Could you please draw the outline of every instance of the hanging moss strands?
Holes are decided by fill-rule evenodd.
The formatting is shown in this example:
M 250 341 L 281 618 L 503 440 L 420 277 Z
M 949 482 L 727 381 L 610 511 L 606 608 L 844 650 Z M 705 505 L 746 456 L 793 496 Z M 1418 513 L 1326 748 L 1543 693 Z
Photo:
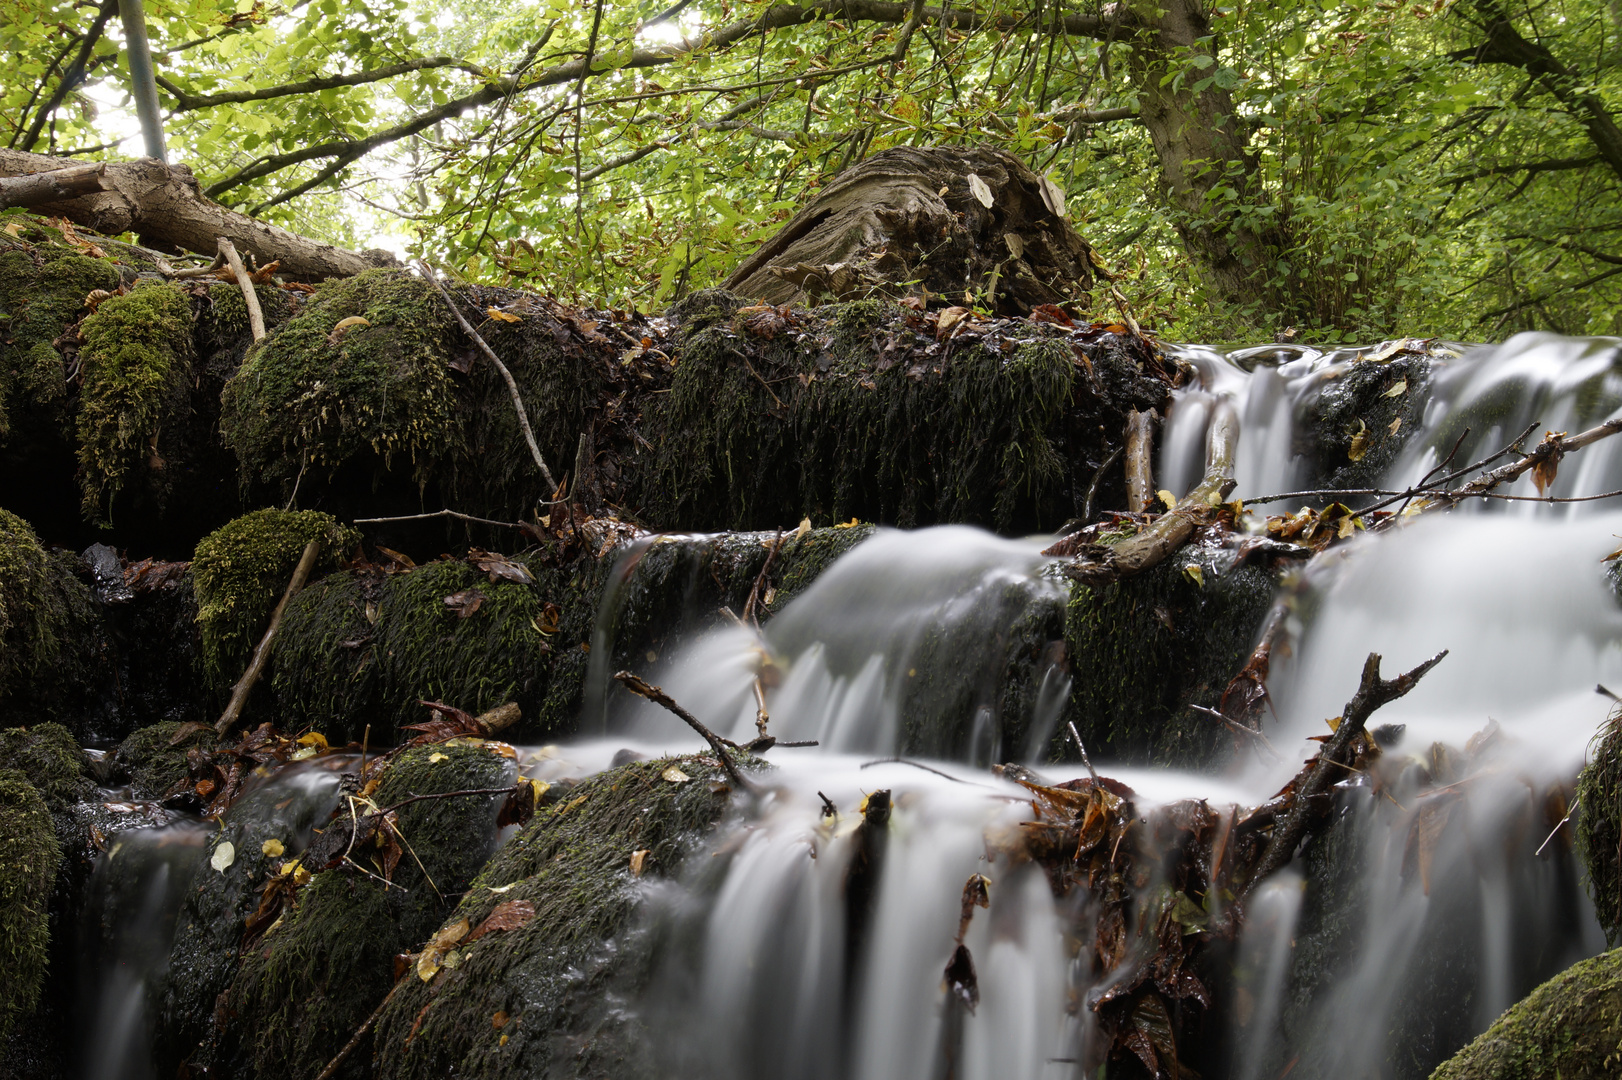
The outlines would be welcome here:
M 1612 947 L 1622 940 L 1622 705 L 1617 705 L 1590 745 L 1589 762 L 1580 775 L 1577 787 L 1576 844 L 1587 870 L 1586 884 L 1598 918 Z
M 192 349 L 192 317 L 189 297 L 175 285 L 144 281 L 127 295 L 108 298 L 80 327 L 85 344 L 80 354 L 82 378 L 77 425 L 84 505 L 87 517 L 110 516 L 112 501 L 139 469 L 159 474 L 165 466 L 160 450 L 160 435 L 178 429 L 188 412 Z
M 240 676 L 307 542 L 320 539 L 322 547 L 318 568 L 333 569 L 354 550 L 360 535 L 326 514 L 314 511 L 284 511 L 271 508 L 255 511 L 233 521 L 205 537 L 197 546 L 192 563 L 202 639 L 205 679 L 216 690 L 230 685 Z
M 49 936 L 48 907 L 57 872 L 59 850 L 49 811 L 42 797 L 19 770 L 0 768 L 0 968 L 5 972 L 0 981 L 0 1041 L 9 1035 L 15 1022 L 32 1012 L 37 1002 L 47 969 Z

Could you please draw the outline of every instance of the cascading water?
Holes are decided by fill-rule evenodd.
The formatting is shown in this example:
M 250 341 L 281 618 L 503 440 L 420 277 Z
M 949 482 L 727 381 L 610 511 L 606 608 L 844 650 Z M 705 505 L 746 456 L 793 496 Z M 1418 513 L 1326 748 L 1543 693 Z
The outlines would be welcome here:
M 1007 540 L 959 526 L 905 533 L 883 530 L 843 558 L 759 631 L 740 624 L 702 635 L 642 672 L 725 737 L 748 743 L 763 704 L 773 738 L 819 745 L 775 748 L 759 806 L 733 818 L 676 879 L 644 886 L 644 928 L 660 942 L 651 986 L 622 1007 L 646 1019 L 668 1075 L 738 1078 L 1049 1078 L 1106 1076 L 1112 1036 L 1098 1010 L 1156 947 L 1156 903 L 1167 898 L 1172 867 L 1150 865 L 1117 885 L 1135 899 L 1112 966 L 1094 962 L 1099 943 L 1076 936 L 1103 908 L 1088 888 L 1057 894 L 1046 871 L 1005 841 L 1032 819 L 1031 790 L 984 766 L 1015 761 L 1065 780 L 1083 769 L 1041 761 L 1064 730 L 1071 678 L 1062 647 L 1070 587 L 1039 540 Z M 1245 754 L 1222 776 L 1099 763 L 1101 773 L 1129 789 L 1140 822 L 1183 800 L 1203 800 L 1215 818 L 1264 803 L 1296 772 L 1355 688 L 1365 655 L 1383 653 L 1389 675 L 1445 648 L 1451 653 L 1410 695 L 1375 714 L 1386 754 L 1336 788 L 1334 823 L 1251 895 L 1200 1043 L 1201 1058 L 1234 1079 L 1420 1076 L 1538 982 L 1604 945 L 1565 841 L 1546 842 L 1587 744 L 1607 709 L 1593 684 L 1622 685 L 1622 608 L 1601 564 L 1622 524 L 1603 504 L 1516 504 L 1506 512 L 1462 512 L 1353 542 L 1314 564 L 1290 611 L 1290 649 L 1275 650 L 1267 734 L 1278 756 Z M 1456 465 L 1483 458 L 1532 423 L 1574 431 L 1622 411 L 1618 345 L 1525 334 L 1491 350 L 1426 345 L 1429 402 L 1378 484 L 1402 488 L 1452 456 Z M 1241 416 L 1235 497 L 1254 498 L 1316 484 L 1297 421 L 1361 354 L 1267 345 L 1229 353 L 1188 347 L 1178 354 L 1199 373 L 1165 418 L 1157 485 L 1180 495 L 1199 482 L 1207 423 L 1221 401 Z M 96 887 L 144 913 L 117 917 L 121 936 L 99 955 L 128 956 L 126 976 L 100 977 L 103 1045 L 86 1075 L 141 1079 L 144 986 L 162 980 L 176 897 L 206 853 L 201 834 L 180 829 L 122 836 L 141 860 L 104 859 Z M 625 753 L 692 749 L 692 734 L 657 706 L 614 692 L 603 668 L 587 710 L 594 738 L 528 755 L 529 773 L 551 779 L 605 767 Z M 1605 441 L 1562 467 L 1552 493 L 1571 498 L 1622 487 L 1622 457 Z M 1191 928 L 1216 925 L 1232 898 L 1213 890 L 1181 916 Z M 592 663 L 606 665 L 613 594 L 592 647 Z M 311 816 L 334 797 L 328 783 L 310 795 Z M 987 907 L 971 902 L 981 875 Z M 1529 478 L 1508 493 L 1534 494 Z

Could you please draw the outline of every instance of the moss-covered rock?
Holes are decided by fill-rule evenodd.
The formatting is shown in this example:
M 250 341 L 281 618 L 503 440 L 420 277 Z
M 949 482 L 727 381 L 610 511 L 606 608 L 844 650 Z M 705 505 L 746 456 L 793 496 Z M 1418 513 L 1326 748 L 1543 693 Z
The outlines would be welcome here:
M 285 511 L 267 508 L 240 517 L 205 537 L 196 547 L 192 567 L 201 630 L 203 671 L 210 685 L 223 689 L 239 678 L 308 541 L 316 540 L 323 543 L 317 569 L 335 569 L 359 543 L 359 534 L 326 514 L 314 511 Z
M 1607 1080 L 1622 1072 L 1622 950 L 1614 950 L 1576 964 L 1542 985 L 1503 1014 L 1485 1033 L 1435 1070 L 1431 1080 Z
M 116 692 L 107 685 L 111 677 L 108 662 L 111 646 L 102 614 L 78 573 L 78 560 L 69 553 L 46 551 L 27 522 L 0 508 L 0 710 L 13 717 L 64 722 L 79 737 L 104 734 L 111 702 L 116 702 Z
M 212 730 L 200 732 L 180 746 L 172 745 L 171 741 L 181 726 L 180 721 L 165 721 L 139 729 L 128 736 L 120 743 L 113 755 L 113 767 L 118 778 L 129 784 L 131 793 L 136 799 L 160 800 L 184 787 L 188 774 L 187 753 L 194 747 L 211 748 L 216 740 Z
M 977 523 L 1007 533 L 1052 528 L 1078 514 L 1096 467 L 1120 439 L 1127 409 L 1160 406 L 1167 386 L 1142 372 L 1140 358 L 1111 342 L 1082 345 L 1055 327 L 1021 323 L 936 340 L 931 323 L 901 305 L 864 301 L 799 313 L 788 325 L 766 329 L 737 314 L 685 333 L 671 393 L 654 406 L 658 451 L 641 476 L 641 510 L 648 520 L 691 528 L 758 528 L 808 515 L 819 520 L 856 517 L 907 527 L 945 522 Z M 722 296 L 713 303 L 736 311 L 742 301 Z
M 1587 871 L 1585 882 L 1597 916 L 1609 943 L 1614 947 L 1622 938 L 1622 845 L 1622 705 L 1613 710 L 1591 743 L 1588 764 L 1580 775 L 1577 788 L 1576 845 Z
M 83 752 L 69 730 L 60 724 L 48 722 L 30 726 L 0 730 L 0 768 L 16 769 L 23 773 L 52 809 L 62 809 L 91 797 L 95 786 L 86 774 Z
M 1275 583 L 1272 573 L 1250 564 L 1222 572 L 1218 566 L 1223 554 L 1192 546 L 1139 576 L 1101 586 L 1078 584 L 1072 590 L 1065 632 L 1073 682 L 1069 714 L 1092 755 L 1177 768 L 1210 765 L 1232 739 L 1217 724 L 1187 708 L 1190 703 L 1214 707 L 1231 678 L 1242 669 L 1272 601 Z M 1049 748 L 1056 758 L 1075 754 L 1057 735 Z M 1185 568 L 1200 566 L 1199 579 Z
M 397 865 L 391 885 L 346 869 L 321 872 L 297 895 L 297 908 L 247 951 L 218 1013 L 226 1022 L 206 1056 L 227 1075 L 307 1079 L 316 1076 L 383 999 L 394 982 L 394 957 L 422 945 L 478 871 L 493 847 L 498 796 L 465 796 L 413 802 L 398 809 L 398 831 L 411 850 Z M 503 786 L 514 777 L 513 764 L 486 745 L 441 744 L 410 748 L 391 762 L 372 800 L 383 808 L 414 796 Z M 339 1077 L 368 1076 L 369 1046 L 352 1053 Z
M 113 500 L 138 471 L 160 480 L 164 470 L 163 437 L 179 431 L 188 412 L 192 351 L 192 319 L 190 298 L 177 285 L 144 281 L 128 294 L 107 299 L 82 324 L 81 379 L 77 421 L 82 488 L 87 516 L 110 515 Z
M 1316 473 L 1308 486 L 1337 489 L 1374 487 L 1422 423 L 1430 389 L 1433 365 L 1427 356 L 1404 352 L 1389 361 L 1354 361 L 1307 400 L 1296 427 L 1300 444 L 1294 449 L 1315 463 Z
M 60 856 L 52 821 L 44 799 L 19 770 L 6 767 L 0 770 L 0 968 L 6 975 L 0 982 L 0 1040 L 6 1037 L 17 1020 L 33 1011 L 46 974 L 49 939 L 49 908 Z
M 636 762 L 595 776 L 544 811 L 502 848 L 470 888 L 446 923 L 465 918 L 475 928 L 502 904 L 531 907 L 534 916 L 515 929 L 489 933 L 459 950 L 459 963 L 426 983 L 410 975 L 378 1019 L 377 1074 L 400 1080 L 434 1080 L 447 1076 L 652 1076 L 643 1020 L 624 1005 L 648 979 L 652 962 L 652 942 L 633 933 L 644 891 L 632 869 L 633 852 L 645 852 L 638 863 L 643 879 L 671 876 L 726 810 L 725 774 L 701 757 Z M 673 784 L 661 775 L 674 762 L 692 780 Z

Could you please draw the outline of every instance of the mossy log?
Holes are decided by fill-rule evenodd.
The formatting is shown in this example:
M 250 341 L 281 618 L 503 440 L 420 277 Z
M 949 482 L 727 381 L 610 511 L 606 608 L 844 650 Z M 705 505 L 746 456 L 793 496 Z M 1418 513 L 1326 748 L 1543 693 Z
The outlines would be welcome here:
M 376 1074 L 399 1080 L 432 1080 L 451 1075 L 489 1077 L 657 1076 L 643 1018 L 625 1006 L 650 977 L 655 948 L 652 938 L 638 926 L 646 891 L 641 881 L 673 875 L 730 804 L 725 774 L 705 758 L 684 757 L 638 762 L 597 774 L 542 812 L 502 848 L 474 882 L 447 922 L 465 919 L 475 928 L 500 905 L 525 905 L 531 914 L 514 929 L 490 933 L 460 951 L 459 964 L 424 982 L 411 973 L 378 1020 Z M 674 782 L 663 775 L 674 764 L 690 779 Z
M 1431 1074 L 1433 1080 L 1607 1080 L 1622 1072 L 1622 950 L 1614 950 L 1578 963 L 1547 982 L 1503 1014 L 1494 1025 Z

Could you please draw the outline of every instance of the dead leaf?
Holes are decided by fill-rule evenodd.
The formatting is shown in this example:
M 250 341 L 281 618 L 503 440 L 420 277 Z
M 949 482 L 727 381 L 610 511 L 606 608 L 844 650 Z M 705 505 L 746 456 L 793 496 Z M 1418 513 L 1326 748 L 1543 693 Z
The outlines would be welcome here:
M 502 555 L 473 548 L 468 552 L 467 561 L 474 567 L 488 573 L 492 584 L 501 579 L 521 584 L 531 583 L 534 579 L 527 567 Z
M 272 838 L 265 840 L 261 846 L 262 854 L 268 857 L 278 857 L 284 854 L 285 848 L 283 844 L 279 839 Z
M 661 774 L 662 778 L 667 781 L 678 785 L 689 781 L 692 778 L 677 766 L 673 765 L 664 770 Z
M 942 310 L 938 316 L 937 327 L 937 339 L 944 339 L 950 334 L 952 330 L 969 318 L 973 312 L 968 307 L 954 306 Z
M 1396 417 L 1387 428 L 1388 436 L 1393 436 L 1397 434 L 1401 427 L 1402 423 L 1402 417 Z
M 235 861 L 236 851 L 233 843 L 228 840 L 219 844 L 214 850 L 210 858 L 210 865 L 216 871 L 223 874 Z
M 508 1014 L 504 1011 L 498 1011 L 492 1015 L 492 1027 L 498 1030 L 506 1026 L 510 1019 Z
M 469 934 L 470 927 L 469 921 L 465 916 L 438 931 L 424 948 L 418 958 L 416 969 L 419 978 L 424 982 L 430 981 L 441 968 L 444 956 L 458 943 Z
M 350 330 L 355 327 L 368 327 L 372 325 L 368 320 L 360 316 L 350 316 L 336 322 L 327 340 L 330 346 L 337 346 Z
M 1405 379 L 1401 379 L 1389 389 L 1383 393 L 1382 397 L 1387 398 L 1393 398 L 1401 396 L 1407 389 L 1407 384 Z
M 1353 462 L 1361 461 L 1366 455 L 1369 447 L 1369 439 L 1366 424 L 1359 418 L 1358 423 L 1358 429 L 1354 434 L 1347 452 L 1348 459 Z
M 477 612 L 487 598 L 476 590 L 465 590 L 445 597 L 443 603 L 457 614 L 458 618 L 465 619 L 471 617 Z
M 984 207 L 988 209 L 994 205 L 994 196 L 989 187 L 981 177 L 974 173 L 969 173 L 967 177 L 968 186 L 973 197 Z
M 640 877 L 644 871 L 647 859 L 650 854 L 649 849 L 640 849 L 633 852 L 630 858 L 630 871 L 633 876 Z
M 1203 570 L 1197 563 L 1189 563 L 1183 569 L 1184 575 L 1198 586 L 1203 588 Z
M 502 322 L 511 323 L 522 322 L 521 316 L 502 311 L 492 306 L 487 308 L 486 313 L 488 317 Z
M 1062 219 L 1066 217 L 1066 195 L 1062 187 L 1046 175 L 1039 175 L 1039 182 L 1040 193 L 1047 208 L 1058 218 Z
M 378 545 L 375 550 L 387 559 L 393 565 L 384 567 L 385 573 L 394 573 L 410 571 L 416 568 L 416 564 L 410 557 L 386 547 Z
M 1165 505 L 1168 510 L 1172 510 L 1176 508 L 1177 500 L 1171 491 L 1162 489 L 1157 492 L 1157 497 L 1160 502 Z
M 532 920 L 536 913 L 533 904 L 527 900 L 510 900 L 499 903 L 468 937 L 467 943 L 471 944 L 489 933 L 511 931 L 522 927 Z

